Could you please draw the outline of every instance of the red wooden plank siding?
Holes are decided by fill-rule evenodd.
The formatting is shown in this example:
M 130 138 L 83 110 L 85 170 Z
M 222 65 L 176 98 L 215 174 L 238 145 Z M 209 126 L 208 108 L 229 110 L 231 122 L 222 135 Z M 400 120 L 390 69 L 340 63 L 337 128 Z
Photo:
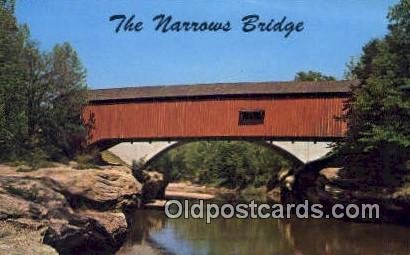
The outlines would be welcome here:
M 133 102 L 113 104 L 92 104 L 87 106 L 84 111 L 86 121 L 93 112 L 95 122 L 90 141 L 92 143 L 107 139 L 158 139 L 216 137 L 284 137 L 303 138 L 309 137 L 316 138 L 323 138 L 342 137 L 346 129 L 346 123 L 336 120 L 335 117 L 342 115 L 345 96 L 325 97 L 296 97 L 257 99 L 181 99 L 169 101 L 144 102 Z M 239 111 L 243 109 L 265 109 L 265 123 L 258 125 L 238 125 Z

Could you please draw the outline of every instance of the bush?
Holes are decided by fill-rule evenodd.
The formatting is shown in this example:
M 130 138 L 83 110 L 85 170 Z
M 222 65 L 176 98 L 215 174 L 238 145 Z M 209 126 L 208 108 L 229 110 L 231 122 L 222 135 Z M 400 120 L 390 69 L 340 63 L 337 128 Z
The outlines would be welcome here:
M 74 160 L 77 164 L 74 168 L 80 170 L 94 168 L 98 168 L 99 158 L 98 160 L 98 155 L 94 153 L 89 153 L 91 154 L 80 154 L 75 157 Z

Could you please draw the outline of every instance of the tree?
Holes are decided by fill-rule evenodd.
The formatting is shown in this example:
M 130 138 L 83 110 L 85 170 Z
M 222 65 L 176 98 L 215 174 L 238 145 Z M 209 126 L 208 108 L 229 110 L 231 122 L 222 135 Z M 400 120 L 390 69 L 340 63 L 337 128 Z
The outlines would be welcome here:
M 360 79 L 360 85 L 353 88 L 353 94 L 347 105 L 347 113 L 345 117 L 348 124 L 347 138 L 337 147 L 346 155 L 346 162 L 351 174 L 356 176 L 360 175 L 377 184 L 387 184 L 398 185 L 395 176 L 402 176 L 408 169 L 410 150 L 410 103 L 408 91 L 404 89 L 410 85 L 410 14 L 410 0 L 402 0 L 400 3 L 391 8 L 388 15 L 389 23 L 389 32 L 384 38 L 372 40 L 363 47 L 363 52 L 357 63 L 351 67 L 351 74 Z
M 0 146 L 1 150 L 0 160 L 12 160 L 19 159 L 28 160 L 38 157 L 45 159 L 59 160 L 74 157 L 85 137 L 85 132 L 81 120 L 81 110 L 86 101 L 86 92 L 85 71 L 74 49 L 67 43 L 55 46 L 52 52 L 46 53 L 40 51 L 38 44 L 31 39 L 28 27 L 24 25 L 19 26 L 14 15 L 14 0 L 0 0 L 0 7 Z
M 27 35 L 24 30 L 20 29 L 14 16 L 14 1 L 1 0 L 0 3 L 0 149 L 0 159 L 6 156 L 13 157 L 21 147 L 22 139 L 25 135 L 25 127 L 26 117 L 21 111 L 21 105 L 24 105 L 24 94 L 23 96 L 24 86 L 23 82 L 24 76 L 24 72 L 20 57 L 22 53 Z
M 207 142 L 198 142 L 188 143 L 177 147 L 167 152 L 152 163 L 150 168 L 160 171 L 167 175 L 170 180 L 188 180 L 203 184 L 212 184 L 226 187 L 243 189 L 250 186 L 259 187 L 266 185 L 273 175 L 273 174 L 284 168 L 290 168 L 293 164 L 287 161 L 281 156 L 270 149 L 259 144 L 237 141 L 211 141 Z
M 331 81 L 336 80 L 335 77 L 331 76 L 327 76 L 321 73 L 322 72 L 310 71 L 306 72 L 302 71 L 296 74 L 294 79 L 296 80 L 294 81 Z
M 55 46 L 52 52 L 46 56 L 50 69 L 45 81 L 49 88 L 47 92 L 45 100 L 43 104 L 49 107 L 45 107 L 44 111 L 46 118 L 42 128 L 49 150 L 53 151 L 53 157 L 57 158 L 62 155 L 69 158 L 74 156 L 81 144 L 84 140 L 86 132 L 82 124 L 81 113 L 82 108 L 86 102 L 87 88 L 85 77 L 86 77 L 86 72 L 81 63 L 76 52 L 68 42 L 63 44 Z
M 357 80 L 358 78 L 354 71 L 354 70 L 358 64 L 358 59 L 354 58 L 356 57 L 351 57 L 348 63 L 346 63 L 346 69 L 344 73 L 344 79 L 347 80 Z

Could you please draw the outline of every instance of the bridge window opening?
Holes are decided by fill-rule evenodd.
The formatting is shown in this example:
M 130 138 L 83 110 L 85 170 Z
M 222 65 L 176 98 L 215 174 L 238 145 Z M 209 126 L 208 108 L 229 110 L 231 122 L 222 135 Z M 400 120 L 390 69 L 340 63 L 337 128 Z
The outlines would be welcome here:
M 251 110 L 240 110 L 239 113 L 239 125 L 249 125 L 262 124 L 264 123 L 265 111 L 260 109 L 253 109 Z

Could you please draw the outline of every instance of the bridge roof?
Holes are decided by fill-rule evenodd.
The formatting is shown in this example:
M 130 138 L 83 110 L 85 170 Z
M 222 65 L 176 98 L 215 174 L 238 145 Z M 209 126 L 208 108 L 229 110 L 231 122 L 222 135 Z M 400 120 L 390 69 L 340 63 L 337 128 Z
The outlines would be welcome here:
M 88 96 L 89 102 L 125 101 L 136 100 L 167 99 L 188 98 L 219 97 L 244 97 L 259 96 L 282 95 L 304 95 L 327 94 L 346 94 L 350 92 L 352 86 L 357 84 L 357 81 L 348 81 L 311 81 L 263 82 L 222 83 L 210 84 L 182 85 L 162 86 L 127 87 L 121 88 L 101 89 L 91 90 Z

